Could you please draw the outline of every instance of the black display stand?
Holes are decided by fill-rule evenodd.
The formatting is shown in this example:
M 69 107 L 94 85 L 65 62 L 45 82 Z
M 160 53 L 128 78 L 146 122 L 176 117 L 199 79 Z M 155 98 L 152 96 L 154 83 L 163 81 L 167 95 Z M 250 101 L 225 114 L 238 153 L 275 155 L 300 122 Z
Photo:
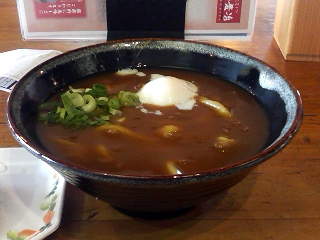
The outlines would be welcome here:
M 106 0 L 107 18 L 108 40 L 113 40 L 133 38 L 173 38 L 184 39 L 186 0 Z

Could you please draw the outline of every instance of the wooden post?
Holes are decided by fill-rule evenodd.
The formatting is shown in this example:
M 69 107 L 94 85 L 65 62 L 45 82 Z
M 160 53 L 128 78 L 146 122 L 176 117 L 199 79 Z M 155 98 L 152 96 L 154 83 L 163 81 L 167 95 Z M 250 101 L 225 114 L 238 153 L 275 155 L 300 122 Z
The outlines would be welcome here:
M 315 61 L 320 62 L 320 0 L 278 0 L 274 25 L 274 37 L 283 55 L 286 60 L 303 61 Z

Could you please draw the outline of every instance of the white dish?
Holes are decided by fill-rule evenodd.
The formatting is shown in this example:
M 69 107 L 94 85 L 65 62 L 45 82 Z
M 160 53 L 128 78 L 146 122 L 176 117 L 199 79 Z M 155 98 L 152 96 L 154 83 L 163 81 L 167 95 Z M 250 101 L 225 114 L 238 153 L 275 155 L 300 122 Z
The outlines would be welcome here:
M 54 232 L 58 227 L 60 223 L 63 205 L 65 188 L 65 179 L 51 167 L 44 162 L 38 159 L 26 150 L 22 148 L 0 148 L 0 239 L 23 239 L 22 234 L 28 239 L 42 239 Z

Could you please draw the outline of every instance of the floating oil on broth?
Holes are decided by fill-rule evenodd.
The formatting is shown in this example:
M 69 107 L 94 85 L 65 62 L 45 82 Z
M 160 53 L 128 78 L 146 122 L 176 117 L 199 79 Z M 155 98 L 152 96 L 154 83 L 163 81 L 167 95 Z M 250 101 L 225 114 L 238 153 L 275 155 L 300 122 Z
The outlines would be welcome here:
M 151 74 L 160 74 L 190 81 L 198 87 L 198 94 L 195 105 L 191 110 L 180 110 L 175 106 L 162 107 L 143 103 L 140 107 L 125 107 L 121 117 L 114 117 L 110 119 L 110 123 L 118 128 L 110 129 L 107 125 L 88 127 L 78 130 L 71 130 L 59 125 L 47 125 L 43 123 L 37 123 L 37 133 L 41 141 L 47 149 L 59 158 L 71 163 L 88 168 L 115 174 L 148 175 L 186 174 L 204 171 L 225 166 L 245 159 L 254 155 L 262 149 L 268 137 L 269 131 L 269 125 L 266 114 L 260 105 L 251 94 L 237 86 L 214 76 L 191 71 L 161 68 L 152 69 L 147 68 L 141 70 L 146 76 L 128 75 L 117 75 L 113 73 L 104 73 L 88 77 L 72 86 L 74 88 L 81 88 L 91 86 L 96 83 L 105 84 L 110 93 L 116 93 L 122 90 L 138 92 L 150 79 Z M 211 108 L 200 102 L 199 96 L 219 102 L 233 113 L 231 117 L 221 116 Z

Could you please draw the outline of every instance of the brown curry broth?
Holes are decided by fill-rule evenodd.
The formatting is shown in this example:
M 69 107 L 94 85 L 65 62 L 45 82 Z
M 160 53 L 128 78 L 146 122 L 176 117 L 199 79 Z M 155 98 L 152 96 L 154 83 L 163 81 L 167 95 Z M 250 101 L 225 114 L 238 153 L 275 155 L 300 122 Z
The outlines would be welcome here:
M 98 133 L 95 126 L 76 131 L 69 130 L 57 125 L 48 127 L 44 124 L 38 124 L 37 131 L 40 139 L 49 151 L 65 161 L 89 168 L 118 174 L 149 175 L 164 175 L 169 174 L 167 162 L 172 161 L 175 167 L 183 173 L 192 173 L 220 167 L 237 162 L 254 155 L 264 146 L 269 133 L 269 125 L 266 115 L 258 102 L 247 92 L 235 85 L 219 79 L 213 76 L 191 71 L 168 69 L 141 69 L 147 77 L 141 77 L 133 75 L 123 76 L 118 76 L 111 73 L 107 73 L 91 76 L 73 85 L 74 88 L 89 87 L 96 83 L 106 84 L 110 93 L 114 93 L 123 90 L 135 91 L 150 79 L 150 74 L 155 73 L 176 77 L 194 82 L 198 86 L 199 94 L 213 100 L 218 101 L 231 110 L 234 117 L 228 118 L 219 116 L 211 109 L 199 103 L 190 111 L 186 110 L 178 110 L 175 106 L 169 107 L 143 106 L 150 111 L 160 110 L 162 115 L 142 113 L 140 109 L 132 107 L 123 108 L 123 116 L 126 120 L 121 123 L 117 123 L 117 118 L 113 118 L 111 122 L 123 126 L 147 136 L 150 140 L 138 140 L 122 134 L 114 134 Z M 157 129 L 168 124 L 178 125 L 180 130 L 177 138 L 166 139 L 157 135 Z M 225 136 L 235 140 L 234 144 L 222 149 L 213 146 L 218 136 Z M 112 159 L 107 159 L 99 155 L 94 148 L 101 144 L 105 146 L 112 155 Z M 69 144 L 57 144 L 54 139 L 64 139 Z M 69 145 L 73 146 L 72 150 Z

